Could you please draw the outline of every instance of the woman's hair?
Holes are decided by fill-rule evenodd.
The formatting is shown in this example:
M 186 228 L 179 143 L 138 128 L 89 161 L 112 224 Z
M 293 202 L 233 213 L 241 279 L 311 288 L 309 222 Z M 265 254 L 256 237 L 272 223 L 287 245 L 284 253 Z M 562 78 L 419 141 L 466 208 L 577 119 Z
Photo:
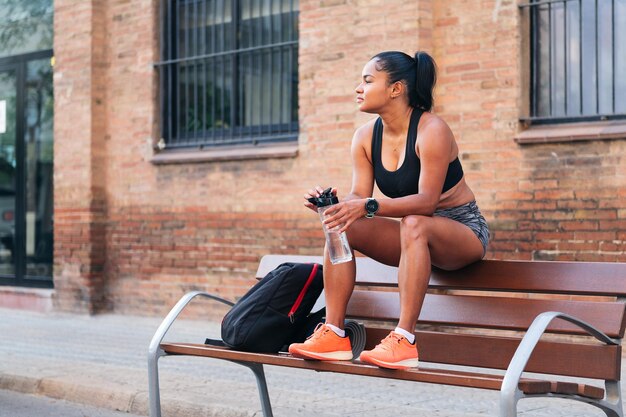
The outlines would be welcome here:
M 433 91 L 436 81 L 436 68 L 434 60 L 428 53 L 421 51 L 416 53 L 414 58 L 404 52 L 394 51 L 386 51 L 371 57 L 377 61 L 376 66 L 377 70 L 387 72 L 390 85 L 401 80 L 406 86 L 410 105 L 428 111 L 432 110 L 433 104 Z

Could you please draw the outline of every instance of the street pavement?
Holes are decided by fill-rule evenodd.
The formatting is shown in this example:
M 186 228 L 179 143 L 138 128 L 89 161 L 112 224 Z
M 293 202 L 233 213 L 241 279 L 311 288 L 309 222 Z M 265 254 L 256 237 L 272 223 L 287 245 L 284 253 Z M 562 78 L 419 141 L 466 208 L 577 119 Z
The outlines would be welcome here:
M 0 308 L 0 389 L 7 390 L 0 397 L 0 411 L 12 403 L 10 392 L 30 394 L 99 408 L 145 416 L 148 412 L 147 354 L 149 343 L 162 318 L 109 314 L 90 316 L 55 313 L 44 314 Z M 316 372 L 278 367 L 267 366 L 265 370 L 275 417 L 403 417 L 457 417 L 498 416 L 498 392 L 456 387 Z M 203 358 L 165 357 L 160 360 L 160 376 L 163 417 L 193 417 L 197 416 L 242 417 L 262 416 L 254 377 L 248 369 L 229 362 Z M 600 417 L 605 415 L 598 409 L 576 401 L 544 398 L 522 400 L 519 404 L 519 417 Z M 206 337 L 219 338 L 219 322 L 178 319 L 164 340 L 202 343 Z M 42 414 L 42 408 L 33 401 L 32 414 L 16 414 L 11 417 L 34 416 L 55 416 L 51 402 L 49 414 Z
M 98 408 L 83 404 L 73 403 L 63 400 L 54 399 L 46 397 L 20 393 L 14 391 L 0 390 L 0 417 L 138 417 L 140 416 L 102 408 Z

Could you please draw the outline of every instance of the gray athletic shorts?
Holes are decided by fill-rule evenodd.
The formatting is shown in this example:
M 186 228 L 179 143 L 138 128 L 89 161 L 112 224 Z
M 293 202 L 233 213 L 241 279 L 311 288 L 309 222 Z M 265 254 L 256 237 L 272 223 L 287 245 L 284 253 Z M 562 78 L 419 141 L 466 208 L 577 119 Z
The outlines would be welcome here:
M 436 210 L 432 215 L 448 218 L 461 223 L 469 227 L 476 235 L 482 244 L 483 246 L 483 256 L 485 255 L 490 235 L 489 229 L 485 219 L 482 215 L 475 201 L 459 206 L 450 208 Z

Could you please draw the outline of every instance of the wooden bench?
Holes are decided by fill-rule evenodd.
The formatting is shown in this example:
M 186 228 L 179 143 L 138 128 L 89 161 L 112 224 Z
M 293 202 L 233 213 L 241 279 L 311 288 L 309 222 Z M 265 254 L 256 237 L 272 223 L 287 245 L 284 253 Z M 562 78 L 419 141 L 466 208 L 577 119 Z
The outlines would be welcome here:
M 298 359 L 285 354 L 256 354 L 200 344 L 163 342 L 163 337 L 182 309 L 196 296 L 204 296 L 232 304 L 206 293 L 194 292 L 185 295 L 167 316 L 152 339 L 149 350 L 150 417 L 160 417 L 158 357 L 173 355 L 201 356 L 232 361 L 250 368 L 256 376 L 264 417 L 273 416 L 262 365 L 270 365 L 476 388 L 500 391 L 500 417 L 516 416 L 518 399 L 532 397 L 557 397 L 574 399 L 600 408 L 610 417 L 623 416 L 620 387 L 621 343 L 625 328 L 626 263 L 533 262 L 527 261 L 482 261 L 457 271 L 434 270 L 416 331 L 420 357 L 420 368 L 408 371 L 391 371 L 363 364 L 357 360 L 350 362 L 321 362 Z M 366 323 L 366 349 L 372 348 L 395 326 L 399 313 L 399 299 L 397 291 L 397 270 L 366 258 L 357 258 L 357 286 L 348 307 L 348 317 Z M 283 262 L 321 262 L 319 257 L 268 255 L 261 260 L 256 277 L 261 277 Z

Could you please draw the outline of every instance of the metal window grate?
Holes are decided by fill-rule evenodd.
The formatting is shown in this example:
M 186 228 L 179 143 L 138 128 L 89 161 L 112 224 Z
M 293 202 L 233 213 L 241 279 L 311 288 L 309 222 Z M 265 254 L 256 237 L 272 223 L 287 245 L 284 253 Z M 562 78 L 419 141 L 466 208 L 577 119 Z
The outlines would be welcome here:
M 626 118 L 626 70 L 626 0 L 538 0 L 519 6 L 529 17 L 531 42 L 531 63 L 530 118 L 525 119 L 533 123 L 575 122 Z
M 205 147 L 287 141 L 296 140 L 298 131 L 298 0 L 162 0 L 161 5 L 162 27 L 161 32 L 162 60 L 154 65 L 159 69 L 161 84 L 162 131 L 165 147 Z

